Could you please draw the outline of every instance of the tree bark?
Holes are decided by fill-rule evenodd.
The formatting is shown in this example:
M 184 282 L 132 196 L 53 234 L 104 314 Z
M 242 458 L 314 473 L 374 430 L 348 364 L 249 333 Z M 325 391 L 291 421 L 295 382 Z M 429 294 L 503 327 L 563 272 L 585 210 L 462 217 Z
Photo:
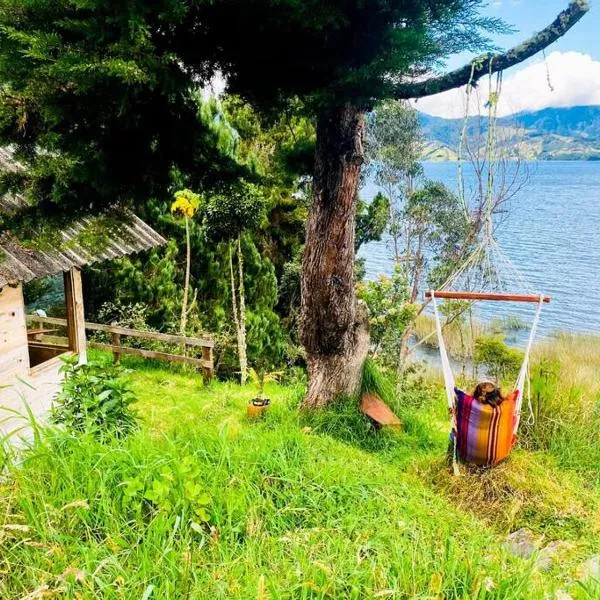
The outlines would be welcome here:
M 369 331 L 366 307 L 358 306 L 355 291 L 354 269 L 355 255 L 355 205 L 361 166 L 364 161 L 363 142 L 364 125 L 363 110 L 348 104 L 322 113 L 318 119 L 312 204 L 308 222 L 301 281 L 302 291 L 301 338 L 307 353 L 309 388 L 302 408 L 326 407 L 343 395 L 354 395 L 358 390 L 363 364 L 369 349 Z

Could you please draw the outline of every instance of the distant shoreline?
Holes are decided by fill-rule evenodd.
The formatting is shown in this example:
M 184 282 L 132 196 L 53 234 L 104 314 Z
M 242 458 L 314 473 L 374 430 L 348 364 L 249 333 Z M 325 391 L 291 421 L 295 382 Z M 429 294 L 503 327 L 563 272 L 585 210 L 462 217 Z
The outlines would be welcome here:
M 596 162 L 600 163 L 600 156 L 593 156 L 595 157 L 580 158 L 582 157 L 565 158 L 541 157 L 533 159 L 526 159 L 518 157 L 512 157 L 505 159 L 509 162 L 521 162 L 534 163 L 538 162 L 557 163 L 565 163 L 586 162 L 584 163 Z M 420 162 L 429 163 L 458 163 L 458 158 L 438 158 L 424 157 Z

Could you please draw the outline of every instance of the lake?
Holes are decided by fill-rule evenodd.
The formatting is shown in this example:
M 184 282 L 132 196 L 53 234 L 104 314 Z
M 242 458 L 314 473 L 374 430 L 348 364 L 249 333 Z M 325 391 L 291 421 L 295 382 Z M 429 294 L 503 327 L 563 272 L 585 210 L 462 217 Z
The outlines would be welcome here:
M 582 332 L 600 332 L 600 162 L 558 161 L 531 164 L 529 182 L 510 203 L 508 213 L 496 232 L 496 236 L 508 256 L 535 289 L 553 297 L 553 302 L 545 309 L 539 331 L 546 335 L 555 330 Z M 391 273 L 393 262 L 388 240 L 367 244 L 359 253 L 366 258 L 367 278 L 374 278 L 380 273 Z M 486 318 L 508 314 L 529 318 L 535 310 L 535 306 L 489 302 L 481 306 L 482 315 Z M 457 165 L 453 163 L 424 163 L 426 178 L 442 181 L 451 189 L 457 189 Z M 375 195 L 377 188 L 373 183 L 366 183 L 361 196 L 367 201 Z M 465 165 L 465 182 L 467 190 L 475 180 Z

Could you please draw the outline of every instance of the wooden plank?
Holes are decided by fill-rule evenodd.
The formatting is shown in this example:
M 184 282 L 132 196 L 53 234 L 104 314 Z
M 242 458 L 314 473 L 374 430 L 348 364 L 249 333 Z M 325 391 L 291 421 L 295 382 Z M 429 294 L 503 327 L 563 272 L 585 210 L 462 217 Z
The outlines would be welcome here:
M 53 399 L 60 389 L 60 383 L 63 377 L 59 370 L 62 365 L 61 359 L 57 357 L 32 368 L 25 374 L 14 375 L 6 381 L 1 377 L 2 383 L 7 384 L 7 388 L 0 388 L 0 436 L 15 431 L 17 436 L 24 435 L 31 439 L 31 430 L 28 425 L 28 409 L 32 411 L 39 425 L 47 421 Z M 22 417 L 4 411 L 3 408 L 18 412 Z
M 21 284 L 13 287 L 6 286 L 0 290 L 0 385 L 4 384 L 13 375 L 25 375 L 28 371 L 30 366 L 29 361 L 24 304 Z
M 40 340 L 34 340 L 39 341 L 51 345 L 62 346 L 69 347 L 69 342 L 68 338 L 63 336 L 43 335 Z
M 539 303 L 541 296 L 531 295 L 513 294 L 491 293 L 481 293 L 457 291 L 434 291 L 435 298 L 440 299 L 473 300 L 501 301 Z M 543 303 L 550 303 L 552 298 L 548 296 L 543 296 Z M 425 295 L 428 299 L 432 297 L 432 291 L 427 291 Z
M 362 398 L 360 408 L 362 412 L 378 424 L 382 426 L 399 427 L 402 425 L 401 421 L 385 403 L 377 396 L 373 394 L 365 394 Z
M 67 312 L 67 326 L 70 350 L 79 355 L 79 359 L 81 363 L 87 362 L 87 345 L 85 321 L 81 273 L 80 268 L 74 267 L 64 273 L 65 291 L 65 300 Z
M 172 362 L 179 362 L 189 364 L 200 368 L 213 369 L 214 365 L 210 362 L 203 359 L 165 353 L 163 352 L 153 351 L 136 348 L 132 348 L 124 346 L 116 346 L 95 342 L 88 342 L 90 347 L 111 352 L 119 352 L 123 354 L 138 356 L 145 358 L 169 361 Z
M 188 337 L 158 332 L 144 331 L 140 331 L 118 326 L 93 323 L 88 323 L 85 325 L 87 330 L 104 332 L 109 333 L 116 333 L 125 336 L 136 337 L 142 339 L 161 341 L 166 343 L 179 344 L 183 344 L 194 347 L 206 347 L 213 348 L 215 344 L 214 340 L 210 338 L 202 338 Z M 68 322 L 64 319 L 49 317 L 38 317 L 34 315 L 28 315 L 28 321 L 48 324 L 53 325 L 66 326 Z
M 43 317 L 33 314 L 27 314 L 26 317 L 28 323 L 32 323 L 47 324 L 59 326 L 63 327 L 67 327 L 67 320 L 62 318 L 50 317 Z

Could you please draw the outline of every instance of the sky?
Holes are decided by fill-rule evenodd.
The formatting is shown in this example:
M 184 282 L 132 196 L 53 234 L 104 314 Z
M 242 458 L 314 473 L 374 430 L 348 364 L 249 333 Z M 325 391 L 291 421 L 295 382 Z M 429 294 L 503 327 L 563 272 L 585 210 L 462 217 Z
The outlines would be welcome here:
M 600 0 L 591 0 L 591 10 L 563 37 L 546 50 L 546 57 L 539 55 L 505 72 L 497 114 L 502 116 L 524 111 L 533 111 L 548 107 L 561 107 L 581 105 L 600 105 Z M 569 4 L 568 0 L 490 0 L 489 6 L 484 10 L 487 14 L 499 17 L 516 28 L 516 33 L 494 37 L 494 43 L 503 48 L 512 47 L 546 26 Z M 415 105 L 420 111 L 448 118 L 459 118 L 465 115 L 465 88 L 419 100 Z M 472 99 L 471 111 L 477 111 L 477 102 L 484 104 L 487 98 L 487 81 L 481 80 L 476 98 Z M 447 66 L 450 70 L 459 67 L 466 63 L 473 55 L 463 54 L 452 57 Z

